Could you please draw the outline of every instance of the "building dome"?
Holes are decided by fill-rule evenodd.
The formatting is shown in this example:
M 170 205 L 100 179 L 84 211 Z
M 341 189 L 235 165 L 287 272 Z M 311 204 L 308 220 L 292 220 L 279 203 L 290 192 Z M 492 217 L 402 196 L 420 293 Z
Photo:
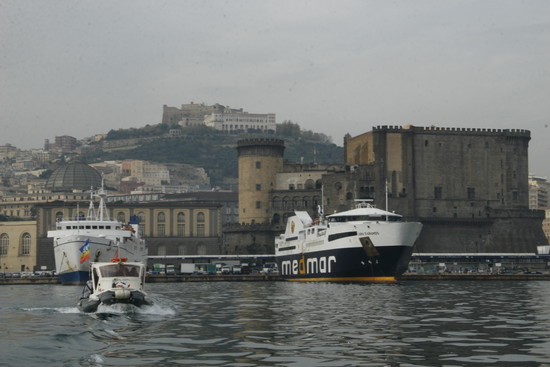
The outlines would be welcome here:
M 55 170 L 46 182 L 46 188 L 51 190 L 54 192 L 71 192 L 74 190 L 86 191 L 92 188 L 97 188 L 101 187 L 102 179 L 100 173 L 92 167 L 84 163 L 77 162 L 75 163 L 70 163 Z

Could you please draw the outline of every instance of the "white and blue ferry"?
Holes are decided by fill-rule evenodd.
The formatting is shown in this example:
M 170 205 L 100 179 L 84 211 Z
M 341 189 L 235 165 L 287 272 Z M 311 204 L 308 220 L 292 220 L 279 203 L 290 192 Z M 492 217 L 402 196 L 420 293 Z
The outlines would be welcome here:
M 108 262 L 115 256 L 117 248 L 121 257 L 126 258 L 131 262 L 140 262 L 146 264 L 148 252 L 145 241 L 140 237 L 137 217 L 132 217 L 128 225 L 124 225 L 118 221 L 109 219 L 104 200 L 106 195 L 102 187 L 96 196 L 100 198 L 98 210 L 95 210 L 93 202 L 94 193 L 91 198 L 87 216 L 70 219 L 62 219 L 56 223 L 56 229 L 48 232 L 48 237 L 53 239 L 54 253 L 57 276 L 62 284 L 84 284 L 89 280 L 90 262 Z
M 275 240 L 275 254 L 280 274 L 284 279 L 294 281 L 377 282 L 392 282 L 407 269 L 413 246 L 421 231 L 423 225 L 419 222 L 404 222 L 401 215 L 375 208 L 367 201 L 359 199 L 356 208 L 313 221 L 307 212 L 296 210 L 295 215 L 288 218 L 285 232 Z

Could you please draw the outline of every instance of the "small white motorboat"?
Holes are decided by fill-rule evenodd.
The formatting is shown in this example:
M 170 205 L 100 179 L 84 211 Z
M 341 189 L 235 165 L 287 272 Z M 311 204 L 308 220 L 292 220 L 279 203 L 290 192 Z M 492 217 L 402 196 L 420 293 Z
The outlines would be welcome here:
M 77 304 L 78 308 L 84 312 L 95 312 L 100 305 L 129 304 L 139 307 L 153 304 L 144 291 L 145 276 L 146 270 L 145 265 L 140 262 L 126 262 L 125 258 L 115 258 L 108 262 L 99 262 L 91 263 L 90 270 L 90 280 L 86 283 L 81 297 Z

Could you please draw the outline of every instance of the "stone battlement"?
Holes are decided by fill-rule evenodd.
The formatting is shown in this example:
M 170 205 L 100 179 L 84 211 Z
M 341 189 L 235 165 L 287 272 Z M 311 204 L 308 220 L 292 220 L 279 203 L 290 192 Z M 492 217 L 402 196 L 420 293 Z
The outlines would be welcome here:
M 399 125 L 381 125 L 373 127 L 373 131 L 378 131 L 383 130 L 397 132 L 413 131 L 417 133 L 434 133 L 443 132 L 448 133 L 469 134 L 467 133 L 484 134 L 513 135 L 526 137 L 530 137 L 530 131 L 522 129 L 502 129 L 480 128 L 468 128 L 446 127 L 430 126 L 422 127 L 418 127 L 410 125 L 399 126 Z
M 284 147 L 284 141 L 280 139 L 270 138 L 251 138 L 247 139 L 239 140 L 237 144 L 239 146 L 237 147 L 250 146 L 264 145 L 269 146 L 279 146 Z

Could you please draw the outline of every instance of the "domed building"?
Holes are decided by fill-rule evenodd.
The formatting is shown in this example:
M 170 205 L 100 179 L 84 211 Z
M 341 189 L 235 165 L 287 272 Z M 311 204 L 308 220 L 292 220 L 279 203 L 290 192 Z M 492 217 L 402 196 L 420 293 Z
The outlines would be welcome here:
M 92 188 L 97 188 L 101 187 L 102 179 L 100 173 L 92 167 L 82 162 L 73 162 L 58 168 L 51 175 L 47 181 L 45 187 L 53 192 L 73 192 L 74 190 L 81 191 L 86 191 Z

